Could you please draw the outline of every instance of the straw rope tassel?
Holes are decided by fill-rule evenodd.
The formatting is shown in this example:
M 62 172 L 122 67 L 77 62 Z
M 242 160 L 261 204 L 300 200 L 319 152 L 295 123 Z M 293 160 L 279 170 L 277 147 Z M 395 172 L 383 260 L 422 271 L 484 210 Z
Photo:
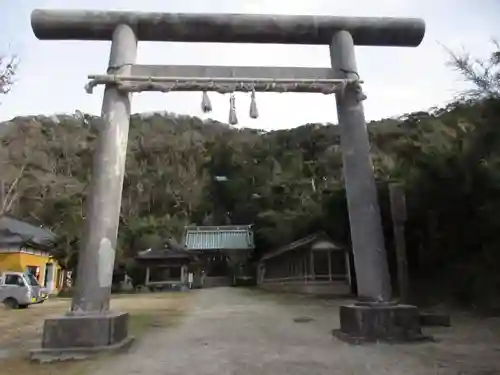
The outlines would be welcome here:
M 249 114 L 252 119 L 255 119 L 259 117 L 255 96 L 255 90 L 252 90 L 251 97 L 250 112 Z
M 229 123 L 230 125 L 234 125 L 238 124 L 238 119 L 237 119 L 235 103 L 235 98 L 234 94 L 231 94 L 230 97 L 230 106 L 229 119 Z
M 205 91 L 203 91 L 201 107 L 203 113 L 207 113 L 212 111 L 212 107 L 210 99 L 207 92 Z

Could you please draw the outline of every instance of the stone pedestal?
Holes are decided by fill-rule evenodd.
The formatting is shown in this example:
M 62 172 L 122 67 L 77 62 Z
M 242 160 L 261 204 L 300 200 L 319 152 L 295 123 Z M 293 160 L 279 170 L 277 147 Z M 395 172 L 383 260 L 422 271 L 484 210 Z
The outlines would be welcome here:
M 428 336 L 423 335 L 421 329 L 419 312 L 416 306 L 399 304 L 385 303 L 357 303 L 340 307 L 340 329 L 333 331 L 333 335 L 343 341 L 353 344 L 382 341 L 389 342 L 412 342 L 432 339 Z
M 128 335 L 128 322 L 129 314 L 109 311 L 103 314 L 93 314 L 77 315 L 70 314 L 45 320 L 43 330 L 42 347 L 31 351 L 31 359 L 46 362 L 58 360 L 82 359 L 102 351 L 116 350 L 129 346 L 134 339 Z

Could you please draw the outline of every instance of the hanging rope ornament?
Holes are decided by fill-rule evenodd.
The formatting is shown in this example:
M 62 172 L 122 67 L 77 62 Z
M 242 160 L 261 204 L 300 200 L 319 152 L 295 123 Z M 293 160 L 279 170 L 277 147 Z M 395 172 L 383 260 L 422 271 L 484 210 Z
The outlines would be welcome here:
M 236 113 L 235 100 L 235 96 L 234 94 L 230 94 L 230 106 L 229 119 L 229 123 L 230 125 L 234 125 L 238 124 L 238 121 Z
M 204 113 L 208 113 L 212 111 L 212 107 L 210 99 L 207 92 L 205 91 L 203 91 L 202 98 L 201 108 L 203 112 Z
M 361 85 L 358 81 L 355 85 L 356 99 L 359 101 L 357 102 L 361 102 L 367 99 L 367 95 L 363 92 Z
M 251 95 L 251 101 L 249 114 L 252 119 L 255 119 L 259 117 L 255 96 L 255 91 L 253 88 Z

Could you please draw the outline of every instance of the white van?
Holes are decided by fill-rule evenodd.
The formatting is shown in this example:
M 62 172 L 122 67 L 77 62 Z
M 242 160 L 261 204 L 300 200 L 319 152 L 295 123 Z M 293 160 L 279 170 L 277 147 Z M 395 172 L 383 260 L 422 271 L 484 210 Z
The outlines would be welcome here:
M 42 303 L 48 298 L 48 294 L 46 290 L 40 286 L 37 279 L 32 274 L 27 272 L 26 273 L 6 271 L 8 272 L 0 273 L 0 302 L 3 302 L 6 307 L 12 309 L 25 308 L 32 304 Z

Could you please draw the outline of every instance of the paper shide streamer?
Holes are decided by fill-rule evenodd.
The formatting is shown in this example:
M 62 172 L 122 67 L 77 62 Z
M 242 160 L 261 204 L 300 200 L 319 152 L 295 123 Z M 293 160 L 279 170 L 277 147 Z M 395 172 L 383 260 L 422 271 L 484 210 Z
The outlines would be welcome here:
M 236 111 L 236 104 L 235 95 L 232 91 L 229 98 L 229 124 L 234 125 L 238 124 L 238 119 Z M 259 116 L 259 114 L 256 102 L 256 96 L 255 91 L 256 90 L 252 89 L 251 94 L 251 99 L 249 111 L 249 117 L 256 120 Z M 209 97 L 207 92 L 203 90 L 201 108 L 204 113 L 208 113 L 212 111 L 212 105 Z

